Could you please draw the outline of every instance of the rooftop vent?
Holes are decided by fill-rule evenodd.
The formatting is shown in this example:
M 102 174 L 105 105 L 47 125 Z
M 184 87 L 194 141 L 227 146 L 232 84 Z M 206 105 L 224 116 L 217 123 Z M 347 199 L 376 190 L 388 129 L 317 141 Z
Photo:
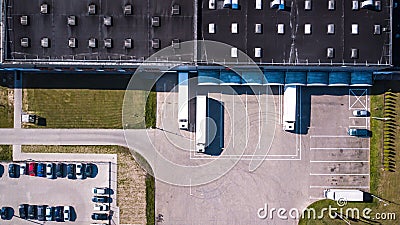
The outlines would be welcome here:
M 20 21 L 21 25 L 25 26 L 29 25 L 29 20 L 28 16 L 25 15 L 20 17 Z
M 29 38 L 25 37 L 21 38 L 21 47 L 28 48 L 30 46 L 30 42 Z
M 154 39 L 151 41 L 151 45 L 153 49 L 159 49 L 160 47 L 160 39 Z
M 351 34 L 356 35 L 359 33 L 358 24 L 352 24 L 351 29 Z
M 71 48 L 76 48 L 77 47 L 77 43 L 76 38 L 69 38 L 68 42 L 68 46 Z
M 328 10 L 335 10 L 335 0 L 329 0 L 328 3 Z
M 262 49 L 258 47 L 256 48 L 255 49 L 255 56 L 254 54 L 255 58 L 261 58 L 262 56 Z
M 44 3 L 45 4 L 41 4 L 40 9 L 40 13 L 43 14 L 48 14 L 48 4 Z
M 304 10 L 305 9 L 307 11 L 311 10 L 312 8 L 312 4 L 311 0 L 305 0 Z
M 380 35 L 381 33 L 381 25 L 377 24 L 375 24 L 374 27 L 374 32 L 372 32 L 376 35 Z
M 327 29 L 327 34 L 335 34 L 335 25 L 333 24 L 328 24 Z
M 97 39 L 95 38 L 90 38 L 88 42 L 89 49 L 90 48 L 96 48 L 97 46 Z
M 124 47 L 125 49 L 129 49 L 133 48 L 133 40 L 130 38 L 128 38 L 124 40 Z
M 351 58 L 353 59 L 357 59 L 359 57 L 358 54 L 358 49 L 354 48 L 352 48 L 351 51 Z
M 238 49 L 234 47 L 232 47 L 231 50 L 231 57 L 233 58 L 237 58 L 238 56 Z
M 103 22 L 105 26 L 112 26 L 112 17 L 110 16 L 104 16 L 104 22 Z
M 181 11 L 180 13 L 180 5 L 173 5 L 172 8 L 172 15 L 180 15 Z
M 305 24 L 304 27 L 304 34 L 309 35 L 310 35 L 312 31 L 311 30 L 312 26 L 311 28 L 311 24 Z
M 152 17 L 151 21 L 151 25 L 154 27 L 159 27 L 160 25 L 160 17 L 155 16 L 157 17 Z
M 327 47 L 327 58 L 334 58 L 334 48 L 329 47 L 328 49 Z
M 215 0 L 209 0 L 209 9 L 215 9 L 216 7 L 216 5 Z
M 173 39 L 172 41 L 172 45 L 174 49 L 179 49 L 180 47 L 180 40 L 178 39 Z
M 211 34 L 214 34 L 216 32 L 215 29 L 215 24 L 214 23 L 210 23 L 208 28 L 208 32 Z
M 352 3 L 352 10 L 359 10 L 359 1 L 357 0 L 353 0 Z
M 262 0 L 256 0 L 256 2 L 255 9 L 260 10 L 262 9 Z
M 88 14 L 91 15 L 95 15 L 96 13 L 96 5 L 94 4 L 89 4 L 88 7 Z
M 131 4 L 127 4 L 126 6 L 125 4 L 123 11 L 124 11 L 124 15 L 132 15 L 132 5 Z
M 262 34 L 262 24 L 255 24 L 255 33 L 258 34 Z
M 231 33 L 235 34 L 238 33 L 238 24 L 236 23 L 232 23 L 231 26 Z
M 107 38 L 105 39 L 104 40 L 104 47 L 107 48 L 112 48 L 112 39 L 111 38 Z
M 284 24 L 278 24 L 277 27 L 277 33 L 280 34 L 284 34 L 285 32 L 284 28 Z
M 72 15 L 70 15 L 69 17 L 68 15 L 67 22 L 69 26 L 75 26 L 76 24 L 76 17 Z
M 49 48 L 50 46 L 49 38 L 45 37 L 41 39 L 41 47 L 44 48 Z

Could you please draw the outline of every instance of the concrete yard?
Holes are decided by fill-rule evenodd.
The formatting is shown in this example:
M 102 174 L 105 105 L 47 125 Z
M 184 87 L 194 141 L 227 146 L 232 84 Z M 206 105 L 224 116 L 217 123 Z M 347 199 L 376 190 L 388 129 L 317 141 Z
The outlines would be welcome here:
M 222 163 L 232 160 L 238 160 L 237 164 L 218 179 L 204 185 L 181 187 L 156 181 L 156 215 L 161 214 L 164 222 L 168 224 L 297 224 L 297 219 L 280 220 L 276 214 L 263 220 L 257 216 L 258 210 L 267 204 L 269 209 L 282 207 L 288 210 L 294 208 L 300 211 L 316 200 L 323 198 L 323 189 L 338 187 L 369 190 L 369 138 L 349 137 L 346 132 L 349 127 L 369 128 L 369 118 L 353 118 L 352 109 L 369 109 L 369 88 L 346 88 L 302 87 L 300 92 L 301 100 L 300 106 L 297 110 L 298 118 L 296 133 L 289 133 L 282 130 L 282 88 L 272 87 L 272 98 L 276 107 L 273 119 L 275 123 L 275 135 L 270 147 L 263 142 L 268 138 L 258 133 L 259 126 L 264 127 L 268 110 L 264 107 L 268 92 L 245 93 L 246 87 L 234 87 L 238 94 L 228 93 L 227 87 L 209 86 L 195 88 L 198 94 L 209 89 L 209 100 L 219 102 L 223 113 L 224 141 L 218 140 L 224 147 L 220 155 L 199 154 L 194 151 L 195 136 L 193 132 L 179 130 L 177 120 L 177 93 L 172 89 L 158 93 L 158 126 L 164 133 L 153 140 L 154 147 L 165 157 L 180 165 L 198 165 L 216 160 Z M 215 112 L 219 113 L 218 106 L 209 112 L 210 117 L 215 118 Z M 260 153 L 267 153 L 263 158 L 256 155 Z M 214 124 L 222 124 L 218 119 Z M 244 155 L 231 155 L 238 152 Z M 259 86 L 253 90 L 261 90 Z M 204 172 L 199 168 L 199 174 Z M 181 137 L 185 137 L 186 143 Z M 248 121 L 244 120 L 247 115 Z

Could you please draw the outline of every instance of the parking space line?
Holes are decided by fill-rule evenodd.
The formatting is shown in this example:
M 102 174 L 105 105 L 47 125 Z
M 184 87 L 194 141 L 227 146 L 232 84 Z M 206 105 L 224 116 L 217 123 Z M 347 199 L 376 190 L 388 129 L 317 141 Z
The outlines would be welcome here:
M 315 148 L 310 148 L 310 150 L 369 150 L 369 148 L 336 148 L 338 147 L 334 148 L 329 148 L 317 147 L 313 147 Z
M 329 189 L 330 188 L 355 188 L 353 189 L 360 188 L 369 188 L 369 186 L 308 186 L 312 189 L 325 188 Z
M 367 128 L 367 125 L 362 126 L 356 125 L 350 125 L 349 128 Z
M 309 199 L 314 200 L 321 200 L 326 198 L 323 197 L 315 197 L 309 196 Z
M 353 138 L 352 136 L 346 135 L 312 135 L 311 134 L 310 139 L 313 138 Z
M 369 163 L 369 161 L 351 161 L 347 160 L 339 161 L 341 160 L 332 161 L 314 160 L 310 160 L 311 163 Z
M 316 174 L 310 173 L 310 176 L 368 176 L 371 174 Z

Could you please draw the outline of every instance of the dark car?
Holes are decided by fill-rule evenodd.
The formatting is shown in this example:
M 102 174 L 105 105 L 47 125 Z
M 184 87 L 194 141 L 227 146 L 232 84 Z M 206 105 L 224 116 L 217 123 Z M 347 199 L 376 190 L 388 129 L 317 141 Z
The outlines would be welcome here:
M 94 196 L 92 199 L 93 202 L 98 203 L 109 203 L 111 199 L 109 197 L 105 196 Z
M 28 208 L 28 219 L 36 219 L 37 215 L 37 209 L 36 207 L 38 206 L 34 205 L 29 205 Z
M 37 219 L 40 221 L 45 221 L 45 212 L 46 206 L 42 205 L 38 205 L 40 206 L 37 206 Z
M 63 177 L 64 175 L 64 163 L 58 163 L 56 166 L 56 176 L 59 177 Z
M 17 176 L 17 165 L 15 164 L 9 164 L 8 171 L 10 179 L 11 178 L 16 178 Z
M 68 164 L 67 167 L 67 175 L 68 179 L 74 179 L 75 177 L 75 164 Z
M 93 171 L 94 173 L 93 169 L 94 165 L 89 163 L 90 164 L 86 164 L 85 171 L 85 176 L 91 178 L 93 177 Z
M 23 219 L 27 219 L 27 211 L 28 205 L 26 204 L 23 204 L 19 205 L 19 216 Z
M 93 213 L 91 217 L 93 220 L 108 220 L 108 214 L 104 213 Z
M 47 164 L 42 163 L 38 163 L 37 168 L 37 176 L 40 177 L 45 177 L 46 175 L 45 171 L 46 165 Z
M 34 162 L 30 162 L 28 165 L 28 172 L 29 176 L 36 176 L 36 163 Z
M 60 222 L 64 221 L 63 220 L 63 206 L 56 206 L 54 212 L 54 217 L 55 221 Z
M 2 207 L 1 210 L 1 219 L 6 220 L 10 220 L 13 216 L 13 209 L 10 207 Z

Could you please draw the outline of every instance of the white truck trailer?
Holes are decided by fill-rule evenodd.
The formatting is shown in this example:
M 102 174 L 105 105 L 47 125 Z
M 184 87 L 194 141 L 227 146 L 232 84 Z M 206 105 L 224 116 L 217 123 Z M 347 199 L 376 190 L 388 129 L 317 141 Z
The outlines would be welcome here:
M 335 201 L 343 200 L 347 202 L 363 202 L 364 200 L 364 192 L 360 191 L 361 190 L 347 189 L 328 189 L 324 190 L 324 197 Z
M 196 148 L 197 152 L 204 153 L 207 145 L 206 141 L 207 139 L 207 120 L 206 115 L 207 117 L 207 96 L 205 95 L 198 95 L 196 98 Z
M 283 129 L 286 131 L 291 131 L 295 130 L 296 115 L 297 103 L 297 87 L 295 86 L 285 86 L 284 93 L 284 104 L 283 125 Z
M 186 130 L 188 130 L 189 124 L 189 109 L 188 104 L 189 106 L 189 100 L 188 77 L 188 73 L 186 72 L 179 72 L 178 75 L 178 117 L 179 129 Z

